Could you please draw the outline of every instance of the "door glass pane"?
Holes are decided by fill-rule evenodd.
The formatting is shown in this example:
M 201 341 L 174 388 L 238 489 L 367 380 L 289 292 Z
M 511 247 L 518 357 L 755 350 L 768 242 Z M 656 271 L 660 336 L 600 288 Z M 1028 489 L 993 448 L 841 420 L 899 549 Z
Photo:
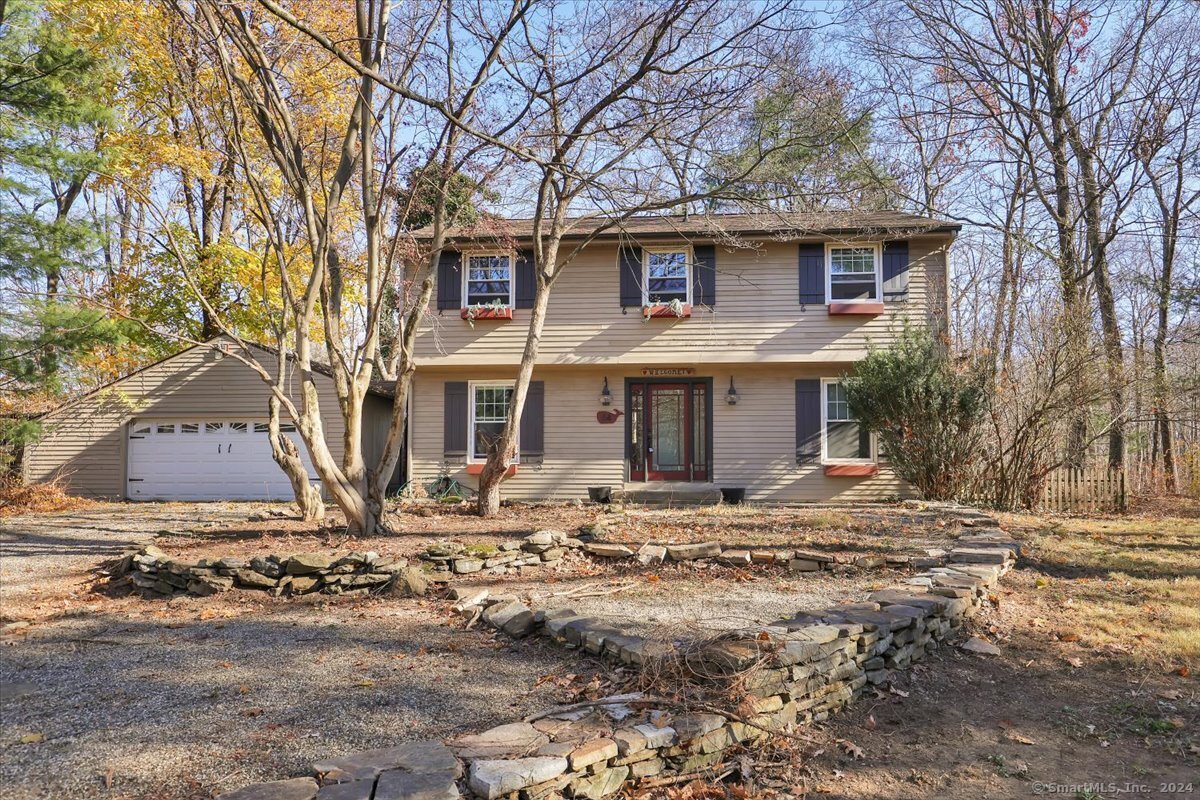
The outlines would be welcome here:
M 704 384 L 694 384 L 693 389 L 694 404 L 693 409 L 693 465 L 701 471 L 707 467 L 707 410 L 706 406 L 707 388 Z
M 682 470 L 687 468 L 684 428 L 686 420 L 685 404 L 687 400 L 686 389 L 656 389 L 652 391 L 652 441 L 653 452 L 651 456 L 652 469 L 665 471 L 672 470 Z

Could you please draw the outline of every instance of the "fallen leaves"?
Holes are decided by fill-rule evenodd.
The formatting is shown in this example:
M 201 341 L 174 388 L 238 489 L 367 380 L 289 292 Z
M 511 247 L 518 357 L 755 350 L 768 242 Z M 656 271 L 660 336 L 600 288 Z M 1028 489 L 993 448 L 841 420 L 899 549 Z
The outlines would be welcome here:
M 836 739 L 835 742 L 842 750 L 854 760 L 865 760 L 865 751 L 860 747 L 851 741 L 843 739 Z
M 45 736 L 40 732 L 30 732 L 23 734 L 19 739 L 20 744 L 33 744 L 45 742 Z

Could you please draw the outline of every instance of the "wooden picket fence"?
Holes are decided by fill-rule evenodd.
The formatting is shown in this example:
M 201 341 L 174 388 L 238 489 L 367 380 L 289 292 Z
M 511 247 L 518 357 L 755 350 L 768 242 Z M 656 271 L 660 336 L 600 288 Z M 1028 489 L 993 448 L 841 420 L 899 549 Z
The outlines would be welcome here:
M 1126 507 L 1126 491 L 1125 472 L 1121 469 L 1103 467 L 1079 468 L 1064 467 L 1047 474 L 1040 510 L 1073 513 L 1100 512 L 1123 512 Z

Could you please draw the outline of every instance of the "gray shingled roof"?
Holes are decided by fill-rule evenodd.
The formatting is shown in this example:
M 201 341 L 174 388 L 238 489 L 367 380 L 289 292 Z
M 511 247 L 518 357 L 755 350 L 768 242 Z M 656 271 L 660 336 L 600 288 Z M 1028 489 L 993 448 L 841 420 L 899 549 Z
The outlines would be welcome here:
M 642 216 L 630 218 L 614 225 L 598 234 L 597 239 L 609 239 L 666 236 L 710 237 L 724 235 L 769 237 L 783 239 L 796 239 L 814 236 L 859 235 L 886 235 L 898 238 L 924 234 L 955 234 L 962 228 L 958 222 L 914 215 L 896 211 L 855 211 L 779 212 L 772 211 L 752 214 L 707 214 Z M 449 241 L 489 240 L 511 238 L 519 241 L 532 237 L 532 219 L 487 218 L 470 227 L 452 228 L 447 232 Z M 582 217 L 574 219 L 567 238 L 579 238 L 589 234 L 608 221 L 604 219 Z M 416 231 L 417 238 L 427 238 L 431 229 L 425 228 Z

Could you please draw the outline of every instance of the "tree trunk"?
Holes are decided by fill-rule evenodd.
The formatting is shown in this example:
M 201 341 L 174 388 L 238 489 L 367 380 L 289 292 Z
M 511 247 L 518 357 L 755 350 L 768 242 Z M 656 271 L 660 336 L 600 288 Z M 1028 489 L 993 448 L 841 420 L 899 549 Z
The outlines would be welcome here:
M 286 474 L 293 488 L 295 499 L 302 518 L 306 521 L 319 521 L 325 518 L 325 509 L 319 488 L 311 483 L 307 470 L 294 443 L 280 431 L 280 400 L 272 394 L 269 400 L 269 436 L 273 459 Z
M 545 274 L 544 263 L 554 264 L 557 259 L 557 242 L 545 246 L 545 261 L 536 263 L 537 285 L 526 342 L 514 387 L 504 431 L 489 456 L 479 480 L 477 511 L 481 517 L 495 516 L 499 512 L 501 498 L 500 487 L 504 479 L 516 448 L 519 424 L 537 356 L 544 325 L 550 290 Z

